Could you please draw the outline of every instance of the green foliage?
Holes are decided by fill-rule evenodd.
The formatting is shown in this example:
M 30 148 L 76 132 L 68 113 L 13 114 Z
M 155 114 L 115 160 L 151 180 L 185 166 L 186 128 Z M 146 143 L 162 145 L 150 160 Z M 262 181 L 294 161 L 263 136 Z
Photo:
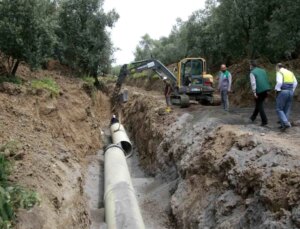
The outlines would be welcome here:
M 45 78 L 43 79 L 37 80 L 33 80 L 31 83 L 32 88 L 37 89 L 44 89 L 49 91 L 53 95 L 57 96 L 59 93 L 60 89 L 56 82 L 53 79 L 49 78 Z
M 84 76 L 83 78 L 82 76 L 82 80 L 87 84 L 90 86 L 94 86 L 95 80 L 95 78 L 93 77 L 88 76 Z
M 37 193 L 33 191 L 29 190 L 19 186 L 14 186 L 12 187 L 8 187 L 7 189 L 10 195 L 11 201 L 11 205 L 12 205 L 14 209 L 22 208 L 25 209 L 29 209 L 40 202 L 40 200 Z
M 300 49 L 300 13 L 299 15 L 300 6 L 299 1 L 288 0 L 283 3 L 277 0 L 264 1 L 256 0 L 247 1 L 241 0 L 206 0 L 206 5 L 205 9 L 196 11 L 184 22 L 179 19 L 168 37 L 163 37 L 156 41 L 147 35 L 143 36 L 141 41 L 136 48 L 135 59 L 139 60 L 152 57 L 160 60 L 166 64 L 174 63 L 185 57 L 202 56 L 206 58 L 209 64 L 218 65 L 224 62 L 230 64 L 245 58 L 253 58 L 266 57 L 273 62 L 285 59 L 290 59 L 299 55 Z
M 11 199 L 8 191 L 6 190 L 1 186 L 0 187 L 0 228 L 2 228 L 6 229 L 11 228 L 11 220 L 14 219 L 13 207 L 12 206 L 10 201 Z
M 7 180 L 8 176 L 10 173 L 11 169 L 11 165 L 7 159 L 5 158 L 3 154 L 0 154 L 0 186 L 6 186 L 7 184 Z
M 132 76 L 133 79 L 147 78 L 147 74 L 145 72 L 141 72 L 139 73 L 134 73 Z
M 16 151 L 20 144 L 16 141 L 9 141 L 9 142 L 1 146 L 0 151 L 0 228 L 6 229 L 11 228 L 12 222 L 15 218 L 14 212 L 19 208 L 29 209 L 40 202 L 39 198 L 37 193 L 14 184 L 8 181 L 8 177 L 12 171 L 12 165 L 10 161 L 4 156 L 3 152 L 8 150 L 11 151 Z
M 14 75 L 20 61 L 25 61 L 33 68 L 37 68 L 48 57 L 53 53 L 53 46 L 56 41 L 56 37 L 54 31 L 56 24 L 52 13 L 49 11 L 54 3 L 48 0 L 2 0 L 0 3 L 0 49 L 2 53 L 14 59 L 11 65 L 11 73 Z
M 120 72 L 121 66 L 122 65 L 117 65 L 119 66 L 115 66 L 111 69 L 110 74 L 115 75 L 113 76 L 118 76 Z
M 234 76 L 236 77 L 236 82 L 235 80 L 234 86 L 235 88 L 233 89 L 237 89 L 246 91 L 250 90 L 251 84 L 250 86 L 249 76 L 247 75 L 236 75 L 238 76 Z
M 104 14 L 103 5 L 103 0 L 4 0 L 0 0 L 0 50 L 6 57 L 9 74 L 15 75 L 20 62 L 25 61 L 33 69 L 38 68 L 50 58 L 55 58 L 68 65 L 81 74 L 88 74 L 96 77 L 100 72 L 107 72 L 110 67 L 114 50 L 107 28 L 113 26 L 118 17 L 117 13 L 114 10 Z
M 88 0 L 84 1 L 80 0 L 66 0 L 62 2 L 59 14 L 59 23 L 60 27 L 57 31 L 59 41 L 56 52 L 59 59 L 64 63 L 83 74 L 87 74 L 95 77 L 101 72 L 107 72 L 111 63 L 111 55 L 113 50 L 109 35 L 106 30 L 106 27 L 112 27 L 114 23 L 118 18 L 117 12 L 113 11 L 106 14 L 102 8 L 103 1 L 99 0 Z
M 23 83 L 22 80 L 22 79 L 15 75 L 16 76 L 0 76 L 0 83 L 7 82 L 19 85 Z

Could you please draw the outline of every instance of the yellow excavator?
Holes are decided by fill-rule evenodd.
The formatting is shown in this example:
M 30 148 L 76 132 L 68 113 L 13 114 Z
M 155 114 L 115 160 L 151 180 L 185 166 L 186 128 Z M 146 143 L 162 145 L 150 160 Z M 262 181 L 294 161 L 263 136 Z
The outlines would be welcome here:
M 160 61 L 155 59 L 151 59 L 134 62 L 130 64 L 126 64 L 122 66 L 120 71 L 116 85 L 115 93 L 118 93 L 121 89 L 121 87 L 126 77 L 134 72 L 141 72 L 145 70 L 153 70 L 158 74 L 160 78 L 167 77 L 169 81 L 172 88 L 171 100 L 172 104 L 181 106 L 182 107 L 188 107 L 190 103 L 189 100 L 195 100 L 199 102 L 203 102 L 213 104 L 214 100 L 213 76 L 207 73 L 206 59 L 202 58 L 184 58 L 178 62 L 177 66 L 174 70 L 175 74 L 171 71 L 164 65 Z

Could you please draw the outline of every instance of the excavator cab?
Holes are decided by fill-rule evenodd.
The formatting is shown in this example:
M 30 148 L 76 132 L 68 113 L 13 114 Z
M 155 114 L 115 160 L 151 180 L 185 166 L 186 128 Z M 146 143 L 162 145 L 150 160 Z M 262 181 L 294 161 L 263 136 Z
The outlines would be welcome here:
M 179 71 L 177 77 L 178 86 L 180 87 L 183 86 L 196 85 L 213 86 L 213 80 L 212 76 L 206 73 L 206 63 L 205 59 L 201 58 L 185 58 L 178 63 L 178 67 Z
M 181 61 L 180 75 L 181 75 L 181 84 L 185 86 L 189 86 L 191 84 L 202 84 L 202 78 L 201 76 L 203 72 L 203 64 L 202 60 L 198 59 L 186 59 L 185 61 Z
M 190 96 L 189 97 L 198 101 L 209 101 L 210 104 L 213 100 L 212 96 L 213 92 L 213 76 L 206 73 L 206 63 L 205 59 L 201 58 L 186 58 L 181 60 L 178 64 L 177 81 L 177 86 L 180 93 L 184 93 Z

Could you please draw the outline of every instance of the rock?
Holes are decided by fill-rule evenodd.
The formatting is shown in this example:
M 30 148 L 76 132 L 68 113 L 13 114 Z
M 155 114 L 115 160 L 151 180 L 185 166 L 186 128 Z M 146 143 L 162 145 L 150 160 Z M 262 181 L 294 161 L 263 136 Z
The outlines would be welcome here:
M 57 107 L 55 105 L 51 104 L 47 104 L 46 106 L 40 108 L 40 113 L 44 115 L 48 115 L 57 110 Z
M 216 203 L 216 205 L 217 215 L 222 216 L 227 216 L 231 214 L 233 209 L 238 205 L 241 203 L 241 197 L 237 195 L 231 190 L 224 193 L 224 194 L 219 197 Z
M 256 147 L 259 143 L 256 137 L 251 135 L 245 136 L 244 136 L 238 139 L 237 144 L 236 142 L 236 146 L 237 146 L 239 150 L 244 150 L 242 149 L 250 150 Z
M 300 120 L 297 120 L 291 123 L 293 127 L 294 126 L 300 126 Z
M 21 152 L 23 153 L 20 153 L 15 156 L 14 157 L 15 160 L 23 160 L 25 156 L 25 152 Z
M 22 91 L 22 90 L 20 86 L 12 83 L 4 82 L 0 84 L 0 92 L 1 92 L 11 95 L 17 95 L 23 92 Z
M 292 220 L 294 224 L 298 227 L 300 227 L 300 206 L 296 207 L 292 210 Z

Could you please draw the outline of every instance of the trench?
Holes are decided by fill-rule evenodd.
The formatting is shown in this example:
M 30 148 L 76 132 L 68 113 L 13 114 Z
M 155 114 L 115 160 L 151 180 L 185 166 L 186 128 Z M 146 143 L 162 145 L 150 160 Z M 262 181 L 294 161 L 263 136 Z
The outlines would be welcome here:
M 273 173 L 274 167 L 279 167 L 279 162 L 282 168 L 298 169 L 296 148 L 281 150 L 279 155 L 279 148 L 274 145 L 273 141 L 285 143 L 284 134 L 276 132 L 277 128 L 277 118 L 272 108 L 273 104 L 267 104 L 266 109 L 269 115 L 270 121 L 269 127 L 260 127 L 258 122 L 247 124 L 249 114 L 253 110 L 249 108 L 232 108 L 229 114 L 223 112 L 217 107 L 206 109 L 200 106 L 178 111 L 175 125 L 170 125 L 171 119 L 158 119 L 153 122 L 148 114 L 152 112 L 151 108 L 147 107 L 150 103 L 145 102 L 143 97 L 140 101 L 136 98 L 135 102 L 129 102 L 123 112 L 125 128 L 133 145 L 133 154 L 127 161 L 136 195 L 146 228 L 154 229 L 188 228 L 235 228 L 238 224 L 242 228 L 257 228 L 258 224 L 269 226 L 280 223 L 275 214 L 271 215 L 270 210 L 260 197 L 261 191 L 272 191 L 265 183 L 269 182 L 262 175 L 269 174 L 272 179 L 277 179 Z M 91 225 L 90 229 L 105 228 L 103 192 L 104 169 L 103 151 L 99 149 L 98 154 L 90 157 L 86 177 L 85 192 L 88 198 L 89 212 Z M 158 123 L 162 126 L 170 126 L 168 135 L 159 134 L 157 126 L 153 127 L 152 123 Z M 253 189 L 253 185 L 247 179 L 252 176 L 256 176 L 262 183 L 258 190 Z M 103 136 L 104 145 L 109 143 L 110 133 L 105 128 Z M 300 131 L 296 126 L 288 136 L 298 135 Z M 286 227 L 279 228 L 291 228 L 292 221 L 286 217 Z M 257 174 L 251 167 L 255 166 L 265 173 Z M 247 214 L 251 209 L 255 209 L 259 214 Z M 271 200 L 274 205 L 278 202 L 275 195 Z M 251 198 L 253 202 L 250 206 L 247 202 Z M 200 148 L 203 157 L 198 157 Z M 231 221 L 234 216 L 237 220 L 235 222 Z M 237 171 L 231 177 L 231 171 Z M 232 164 L 231 160 L 239 163 Z M 289 143 L 295 140 L 290 138 Z M 229 172 L 222 173 L 223 169 Z M 226 135 L 228 140 L 223 140 Z M 213 167 L 214 163 L 219 167 Z M 294 190 L 292 186 L 288 189 Z M 230 186 L 228 181 L 232 181 Z M 244 189 L 248 193 L 243 193 Z M 292 213 L 288 213 L 290 218 Z M 295 117 L 296 113 L 291 115 Z M 299 111 L 299 107 L 295 110 Z
M 139 163 L 138 150 L 133 141 L 133 152 L 131 157 L 127 158 L 127 162 L 132 182 L 146 229 L 167 229 L 174 228 L 171 216 L 171 209 L 170 205 L 171 191 L 176 184 L 176 181 L 166 182 L 161 177 L 150 177 L 145 173 Z M 90 219 L 90 229 L 106 229 L 105 216 L 104 201 L 103 197 L 104 193 L 104 159 L 103 150 L 101 149 L 94 155 L 88 157 L 87 160 L 88 165 L 86 173 L 86 179 L 84 187 L 84 192 L 88 200 L 88 204 Z M 102 140 L 105 146 L 111 143 L 111 138 L 109 128 L 106 128 L 102 135 Z

